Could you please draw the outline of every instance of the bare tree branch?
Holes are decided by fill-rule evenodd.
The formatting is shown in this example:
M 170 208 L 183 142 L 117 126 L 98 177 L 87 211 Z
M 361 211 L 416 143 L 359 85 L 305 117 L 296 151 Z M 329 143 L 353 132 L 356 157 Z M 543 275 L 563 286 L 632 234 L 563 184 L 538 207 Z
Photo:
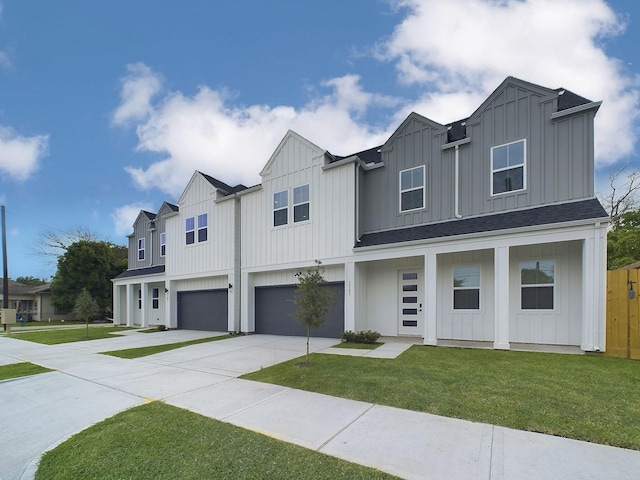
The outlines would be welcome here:
M 609 181 L 610 189 L 607 194 L 600 194 L 600 198 L 609 215 L 611 223 L 615 224 L 621 215 L 629 211 L 636 210 L 640 205 L 638 197 L 640 190 L 640 169 L 629 171 L 627 166 L 609 171 Z
M 56 265 L 59 257 L 65 253 L 70 245 L 79 241 L 100 241 L 99 235 L 83 227 L 79 227 L 74 230 L 63 231 L 51 230 L 43 232 L 37 244 L 32 250 L 33 254 L 47 258 L 50 265 Z

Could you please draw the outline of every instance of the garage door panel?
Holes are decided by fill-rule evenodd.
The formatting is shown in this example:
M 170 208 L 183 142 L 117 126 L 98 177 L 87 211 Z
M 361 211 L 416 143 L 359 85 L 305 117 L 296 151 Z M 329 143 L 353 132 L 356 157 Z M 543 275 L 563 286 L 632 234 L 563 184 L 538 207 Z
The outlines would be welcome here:
M 296 285 L 287 285 L 285 286 L 255 287 L 255 301 L 256 333 L 283 335 L 307 336 L 306 326 L 294 319 L 295 308 L 294 297 Z M 335 292 L 336 303 L 329 307 L 329 311 L 324 325 L 319 328 L 311 329 L 311 336 L 319 337 L 340 338 L 344 328 L 344 282 L 325 284 L 322 288 L 328 288 Z
M 178 292 L 178 328 L 182 329 L 212 331 L 220 331 L 224 332 L 228 331 L 228 293 L 226 289 L 217 289 L 219 290 L 189 291 Z

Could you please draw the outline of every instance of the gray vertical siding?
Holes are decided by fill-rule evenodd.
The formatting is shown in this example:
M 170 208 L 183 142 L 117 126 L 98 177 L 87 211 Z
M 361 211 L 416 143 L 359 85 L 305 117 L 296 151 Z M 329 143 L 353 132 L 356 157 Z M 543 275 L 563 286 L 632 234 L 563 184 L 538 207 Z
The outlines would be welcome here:
M 593 123 L 595 113 L 592 109 L 554 120 L 550 117 L 557 109 L 557 92 L 509 78 L 467 121 L 467 135 L 471 142 L 459 147 L 460 202 L 459 209 L 463 217 L 487 214 L 513 209 L 593 197 L 594 192 Z M 410 115 L 383 147 L 382 154 L 385 167 L 364 173 L 361 180 L 360 234 L 371 232 L 454 219 L 455 186 L 454 181 L 454 149 L 441 150 L 447 142 L 447 128 L 415 113 Z M 491 147 L 526 139 L 526 190 L 491 196 Z M 424 209 L 402 214 L 399 210 L 399 171 L 424 164 L 426 171 L 426 199 Z

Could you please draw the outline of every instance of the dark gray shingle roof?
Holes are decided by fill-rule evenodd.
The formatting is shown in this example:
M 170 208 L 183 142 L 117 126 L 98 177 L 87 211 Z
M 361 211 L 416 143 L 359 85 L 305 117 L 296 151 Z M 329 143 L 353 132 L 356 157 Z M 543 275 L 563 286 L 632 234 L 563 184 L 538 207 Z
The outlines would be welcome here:
M 582 201 L 551 205 L 515 211 L 449 221 L 438 223 L 365 234 L 361 237 L 361 241 L 356 244 L 356 248 L 448 237 L 460 235 L 506 230 L 526 227 L 547 225 L 575 221 L 591 219 L 608 218 L 608 215 L 597 199 L 590 199 Z
M 136 269 L 128 270 L 115 277 L 115 279 L 141 276 L 161 273 L 165 273 L 165 265 L 158 265 L 150 267 Z

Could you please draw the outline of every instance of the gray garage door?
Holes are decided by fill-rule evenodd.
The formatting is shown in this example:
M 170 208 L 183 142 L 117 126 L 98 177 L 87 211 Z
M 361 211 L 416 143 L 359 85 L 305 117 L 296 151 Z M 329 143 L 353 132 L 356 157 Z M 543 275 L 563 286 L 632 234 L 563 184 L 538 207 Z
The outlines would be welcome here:
M 218 290 L 190 291 L 178 292 L 178 328 L 181 329 L 228 332 L 228 293 L 226 289 L 220 289 Z
M 255 307 L 256 333 L 283 335 L 295 335 L 306 336 L 306 327 L 294 319 L 295 306 L 293 302 L 296 285 L 288 285 L 284 286 L 255 287 Z M 344 328 L 344 282 L 339 282 L 325 284 L 322 288 L 328 288 L 334 291 L 336 296 L 336 303 L 331 306 L 324 325 L 320 328 L 311 330 L 311 335 L 317 337 L 340 338 Z

